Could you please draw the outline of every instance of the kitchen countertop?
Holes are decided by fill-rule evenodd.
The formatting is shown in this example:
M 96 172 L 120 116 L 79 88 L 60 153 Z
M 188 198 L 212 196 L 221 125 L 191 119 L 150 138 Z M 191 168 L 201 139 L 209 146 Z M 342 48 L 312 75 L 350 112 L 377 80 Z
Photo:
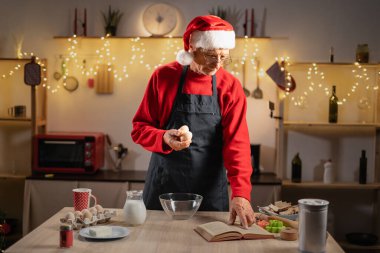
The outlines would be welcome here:
M 51 174 L 35 173 L 25 178 L 32 180 L 63 180 L 70 181 L 74 180 L 79 181 L 92 181 L 115 182 L 139 182 L 144 183 L 147 171 L 141 171 L 123 170 L 119 171 L 107 170 L 100 170 L 93 174 L 89 175 L 79 174 Z M 274 173 L 262 173 L 258 176 L 252 177 L 251 181 L 253 185 L 281 185 L 281 179 L 277 178 Z
M 74 241 L 72 249 L 63 249 L 59 248 L 59 221 L 68 211 L 73 211 L 73 207 L 65 207 L 38 227 L 9 248 L 5 252 L 9 253 L 16 252 L 40 253 L 49 252 L 74 252 L 78 253 L 85 252 L 142 252 L 146 253 L 153 252 L 158 253 L 163 252 L 167 253 L 174 252 L 195 252 L 200 253 L 207 252 L 226 252 L 230 253 L 253 252 L 258 253 L 265 252 L 298 253 L 298 241 L 283 241 L 279 239 L 253 240 L 242 240 L 218 242 L 208 242 L 193 230 L 197 225 L 216 220 L 226 221 L 228 217 L 228 212 L 198 212 L 195 216 L 188 220 L 172 220 L 162 211 L 148 211 L 146 221 L 143 225 L 134 227 L 128 227 L 130 231 L 130 235 L 124 238 L 116 240 L 111 240 L 89 241 L 79 236 L 78 232 L 74 232 Z M 345 253 L 333 238 L 329 235 L 327 239 L 326 253 Z M 112 218 L 109 225 L 115 225 L 127 227 L 123 222 L 123 209 L 113 209 L 117 211 L 117 216 Z
M 140 182 L 144 183 L 145 181 L 146 171 L 141 171 L 123 170 L 119 171 L 107 170 L 99 170 L 94 174 L 66 174 L 60 173 L 52 174 L 34 173 L 25 179 L 38 180 L 59 180 L 74 181 L 72 180 L 79 181 L 92 181 L 113 182 L 127 182 L 125 181 L 134 182 Z

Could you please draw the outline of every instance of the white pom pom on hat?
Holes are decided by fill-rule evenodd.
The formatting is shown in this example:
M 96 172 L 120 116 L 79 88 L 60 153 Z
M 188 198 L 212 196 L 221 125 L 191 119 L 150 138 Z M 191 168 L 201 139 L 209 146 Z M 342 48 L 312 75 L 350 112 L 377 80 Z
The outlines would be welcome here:
M 180 63 L 182 65 L 189 65 L 193 60 L 193 54 L 189 52 L 184 50 L 180 50 L 177 54 L 176 59 L 176 61 Z
M 180 50 L 177 54 L 176 60 L 182 65 L 189 65 L 193 60 L 193 54 L 189 52 L 190 44 L 195 48 L 214 49 L 231 49 L 235 47 L 235 33 L 231 24 L 224 20 L 216 16 L 210 15 L 205 16 L 199 16 L 195 18 L 189 23 L 183 36 L 184 46 L 184 50 Z

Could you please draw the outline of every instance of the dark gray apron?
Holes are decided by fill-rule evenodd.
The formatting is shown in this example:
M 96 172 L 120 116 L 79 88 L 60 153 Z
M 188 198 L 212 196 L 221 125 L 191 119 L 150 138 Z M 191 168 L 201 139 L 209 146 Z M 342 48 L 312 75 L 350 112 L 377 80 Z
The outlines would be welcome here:
M 223 166 L 222 149 L 223 138 L 222 134 L 221 117 L 216 86 L 216 78 L 214 74 L 212 77 L 212 96 L 187 94 L 182 93 L 188 66 L 184 66 L 181 76 L 177 93 L 170 117 L 165 129 L 178 129 L 183 125 L 187 125 L 193 134 L 192 142 L 189 148 L 179 151 L 174 151 L 169 154 L 156 153 L 152 153 L 143 194 L 143 198 L 147 209 L 162 210 L 159 200 L 159 194 L 174 192 L 191 193 L 195 193 L 203 196 L 203 200 L 199 210 L 208 211 L 228 211 L 228 196 L 226 172 Z

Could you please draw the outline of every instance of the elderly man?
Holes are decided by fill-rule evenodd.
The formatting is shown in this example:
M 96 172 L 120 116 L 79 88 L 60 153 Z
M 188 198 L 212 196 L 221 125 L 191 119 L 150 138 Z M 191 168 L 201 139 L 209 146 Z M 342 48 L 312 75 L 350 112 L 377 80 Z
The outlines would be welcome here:
M 196 17 L 189 23 L 183 37 L 184 45 L 184 50 L 178 53 L 176 62 L 172 62 L 157 69 L 153 74 L 149 82 L 142 101 L 133 120 L 132 137 L 134 141 L 153 153 L 150 162 L 144 190 L 144 201 L 148 209 L 160 209 L 159 194 L 173 192 L 188 192 L 200 194 L 203 198 L 200 210 L 217 211 L 228 211 L 229 206 L 227 176 L 230 183 L 232 192 L 229 223 L 233 223 L 238 216 L 243 227 L 247 228 L 256 220 L 250 202 L 250 195 L 251 189 L 250 176 L 252 172 L 250 156 L 250 147 L 246 117 L 246 100 L 240 82 L 222 67 L 230 62 L 229 50 L 235 47 L 235 35 L 232 25 L 218 17 L 209 15 Z M 180 138 L 185 136 L 184 124 L 188 127 L 193 135 L 188 138 Z

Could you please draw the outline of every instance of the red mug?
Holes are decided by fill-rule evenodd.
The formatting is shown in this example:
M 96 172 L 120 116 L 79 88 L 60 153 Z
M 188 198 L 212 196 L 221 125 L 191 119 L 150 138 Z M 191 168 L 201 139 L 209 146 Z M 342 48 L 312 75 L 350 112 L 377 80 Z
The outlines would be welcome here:
M 77 211 L 81 211 L 84 209 L 88 209 L 90 205 L 90 198 L 93 198 L 95 203 L 94 202 L 94 207 L 97 203 L 97 200 L 95 196 L 91 194 L 91 191 L 93 190 L 86 188 L 75 188 L 77 189 L 73 189 L 74 205 L 74 210 Z

